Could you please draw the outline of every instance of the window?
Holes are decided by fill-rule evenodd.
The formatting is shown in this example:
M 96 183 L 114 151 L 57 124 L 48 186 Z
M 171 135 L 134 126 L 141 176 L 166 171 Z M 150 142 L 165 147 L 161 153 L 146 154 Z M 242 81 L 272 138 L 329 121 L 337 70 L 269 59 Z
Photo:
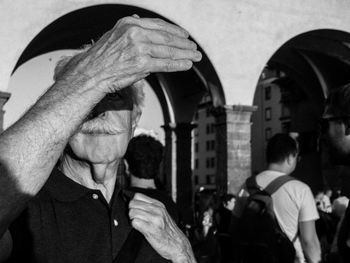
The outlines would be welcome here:
M 195 185 L 198 185 L 199 181 L 198 175 L 195 175 L 194 177 L 194 181 Z
M 197 141 L 195 144 L 195 152 L 197 153 L 199 150 L 199 145 Z
M 285 106 L 287 105 L 282 104 L 281 107 L 281 117 L 290 117 L 290 111 L 289 107 Z
M 195 159 L 195 169 L 198 169 L 199 165 L 199 160 L 197 159 Z
M 265 100 L 270 100 L 271 98 L 271 86 L 267 86 L 266 88 L 265 86 Z
M 282 128 L 282 133 L 289 133 L 290 132 L 290 128 L 291 124 L 290 122 L 285 122 L 281 124 Z
M 206 124 L 206 134 L 209 134 L 210 132 L 210 124 Z
M 271 108 L 269 107 L 265 109 L 265 119 L 266 121 L 271 120 Z
M 268 140 L 272 137 L 272 132 L 271 128 L 266 128 L 265 131 L 265 139 Z
M 206 160 L 206 168 L 210 168 L 210 160 L 208 157 Z
M 215 133 L 215 123 L 212 123 L 211 126 L 211 132 L 214 133 Z
M 212 140 L 211 143 L 211 149 L 214 150 L 215 150 L 215 140 Z
M 206 117 L 209 117 L 211 114 L 210 109 L 208 106 L 206 109 Z
M 206 184 L 211 184 L 211 176 L 210 175 L 206 175 Z
M 215 166 L 215 157 L 211 158 L 211 167 L 214 168 Z
M 210 150 L 211 142 L 210 141 L 206 141 L 206 150 L 209 151 Z

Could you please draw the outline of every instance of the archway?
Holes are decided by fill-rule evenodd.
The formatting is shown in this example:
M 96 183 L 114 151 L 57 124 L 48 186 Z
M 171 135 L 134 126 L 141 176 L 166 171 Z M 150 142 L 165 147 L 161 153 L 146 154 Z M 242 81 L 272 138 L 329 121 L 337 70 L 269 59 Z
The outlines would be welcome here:
M 295 172 L 295 176 L 308 183 L 313 190 L 320 189 L 329 184 L 335 184 L 326 180 L 325 176 L 322 176 L 330 166 L 325 160 L 319 146 L 319 120 L 322 114 L 324 101 L 330 90 L 346 83 L 350 82 L 350 77 L 348 73 L 350 69 L 350 33 L 328 29 L 320 29 L 301 34 L 291 39 L 278 49 L 267 63 L 258 83 L 253 103 L 258 106 L 258 111 L 253 115 L 252 138 L 252 150 L 253 174 L 261 171 L 265 165 L 265 156 L 264 151 L 267 139 L 272 135 L 278 132 L 289 132 L 296 133 L 300 142 L 301 160 Z M 333 168 L 333 179 L 336 172 Z
M 193 126 L 191 122 L 196 108 L 204 93 L 209 92 L 212 96 L 212 100 L 215 106 L 225 105 L 225 99 L 221 84 L 213 66 L 203 50 L 198 46 L 203 55 L 202 61 L 196 64 L 194 68 L 186 72 L 174 73 L 159 73 L 151 75 L 146 79 L 154 91 L 161 104 L 163 113 L 166 148 L 165 174 L 163 180 L 167 188 L 180 206 L 180 210 L 184 212 L 184 221 L 191 221 L 192 214 L 191 201 L 192 192 L 191 167 L 191 130 Z M 32 58 L 51 51 L 67 49 L 77 49 L 88 43 L 95 41 L 114 25 L 121 18 L 135 13 L 143 17 L 157 17 L 167 20 L 167 19 L 151 11 L 134 6 L 115 4 L 106 4 L 87 7 L 67 14 L 54 21 L 42 30 L 29 44 L 25 49 L 17 62 L 13 72 L 21 65 Z

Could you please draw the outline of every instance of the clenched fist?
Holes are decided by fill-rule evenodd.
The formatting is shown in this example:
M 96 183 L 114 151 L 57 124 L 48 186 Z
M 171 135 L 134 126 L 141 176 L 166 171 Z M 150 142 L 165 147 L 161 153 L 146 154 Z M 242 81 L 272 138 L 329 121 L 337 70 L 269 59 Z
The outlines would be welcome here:
M 190 243 L 186 237 L 177 226 L 169 215 L 164 205 L 160 202 L 156 200 L 139 193 L 136 193 L 134 197 L 129 204 L 129 216 L 132 222 L 132 226 L 143 234 L 151 246 L 163 257 L 174 262 L 182 262 L 191 263 L 195 261 Z

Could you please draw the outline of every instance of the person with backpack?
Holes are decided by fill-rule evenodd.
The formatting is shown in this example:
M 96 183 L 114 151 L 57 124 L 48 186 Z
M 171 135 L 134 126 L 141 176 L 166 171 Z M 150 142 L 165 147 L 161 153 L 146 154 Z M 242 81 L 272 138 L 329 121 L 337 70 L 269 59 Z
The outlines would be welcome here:
M 253 177 L 248 178 L 238 195 L 238 199 L 233 214 L 231 231 L 235 242 L 237 254 L 235 258 L 239 263 L 262 262 L 276 263 L 278 262 L 289 263 L 320 262 L 321 258 L 320 244 L 315 229 L 315 222 L 319 217 L 311 190 L 306 184 L 289 176 L 295 169 L 298 157 L 298 142 L 287 134 L 275 134 L 268 142 L 266 152 L 268 166 L 266 170 Z

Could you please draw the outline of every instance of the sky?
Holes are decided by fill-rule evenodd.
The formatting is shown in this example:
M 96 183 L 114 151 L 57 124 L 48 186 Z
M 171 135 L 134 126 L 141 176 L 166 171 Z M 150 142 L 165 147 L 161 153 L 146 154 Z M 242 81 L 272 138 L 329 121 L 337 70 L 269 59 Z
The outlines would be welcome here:
M 38 98 L 53 82 L 53 74 L 56 63 L 63 55 L 71 54 L 73 51 L 65 50 L 63 51 L 56 51 L 45 54 L 32 59 L 19 67 L 13 75 L 10 80 L 8 92 L 11 92 L 11 97 L 4 107 L 5 112 L 4 119 L 4 127 L 5 129 L 17 120 Z M 144 90 L 145 94 L 145 99 L 143 111 L 138 127 L 135 133 L 147 133 L 153 135 L 164 144 L 164 132 L 161 127 L 164 123 L 161 107 L 159 102 L 150 86 L 146 86 Z

